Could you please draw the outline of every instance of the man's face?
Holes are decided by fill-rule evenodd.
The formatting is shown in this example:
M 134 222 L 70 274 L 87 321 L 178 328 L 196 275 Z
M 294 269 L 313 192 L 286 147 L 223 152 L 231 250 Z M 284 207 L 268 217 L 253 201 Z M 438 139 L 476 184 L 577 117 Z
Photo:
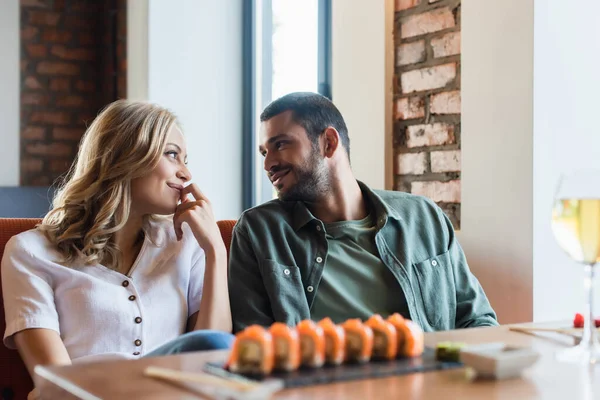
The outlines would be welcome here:
M 317 145 L 313 145 L 303 127 L 293 121 L 291 110 L 277 115 L 261 124 L 259 150 L 264 158 L 264 168 L 268 176 L 278 193 L 279 199 L 286 201 L 294 200 L 298 201 L 313 202 L 327 192 L 329 188 L 327 166 Z

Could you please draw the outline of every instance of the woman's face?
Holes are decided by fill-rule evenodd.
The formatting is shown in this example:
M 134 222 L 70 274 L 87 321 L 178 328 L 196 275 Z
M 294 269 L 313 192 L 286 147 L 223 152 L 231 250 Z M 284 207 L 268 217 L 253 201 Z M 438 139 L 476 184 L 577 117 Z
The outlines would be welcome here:
M 166 145 L 156 168 L 140 178 L 133 179 L 131 183 L 131 189 L 132 203 L 131 210 L 137 214 L 145 215 L 149 214 L 168 215 L 174 213 L 180 199 L 180 194 L 184 184 L 191 180 L 191 174 L 186 166 L 187 160 L 187 151 L 184 137 L 179 128 L 175 126 L 170 129 L 167 135 Z

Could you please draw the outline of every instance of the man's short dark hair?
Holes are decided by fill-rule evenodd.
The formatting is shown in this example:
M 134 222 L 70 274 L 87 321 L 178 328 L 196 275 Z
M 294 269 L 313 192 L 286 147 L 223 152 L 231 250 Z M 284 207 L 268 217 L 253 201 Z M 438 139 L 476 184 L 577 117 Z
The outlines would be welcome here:
M 302 126 L 306 131 L 309 138 L 313 144 L 317 144 L 319 138 L 326 128 L 331 127 L 335 128 L 339 133 L 342 145 L 349 156 L 350 154 L 350 145 L 347 127 L 343 118 L 340 112 L 334 104 L 327 98 L 319 94 L 310 92 L 295 92 L 283 96 L 270 103 L 260 115 L 260 121 L 264 122 L 286 111 L 291 111 L 293 121 Z

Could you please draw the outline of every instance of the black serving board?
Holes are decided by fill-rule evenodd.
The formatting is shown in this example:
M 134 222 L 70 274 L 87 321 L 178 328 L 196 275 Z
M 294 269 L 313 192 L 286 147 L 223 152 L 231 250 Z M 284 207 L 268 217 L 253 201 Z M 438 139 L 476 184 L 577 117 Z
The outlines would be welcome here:
M 343 364 L 339 366 L 325 366 L 313 369 L 305 368 L 290 372 L 282 372 L 276 371 L 265 377 L 245 376 L 245 378 L 261 381 L 274 378 L 282 380 L 285 388 L 289 388 L 331 383 L 335 382 L 356 380 L 408 374 L 462 367 L 462 363 L 439 361 L 435 359 L 435 351 L 427 347 L 421 357 L 411 358 L 402 358 L 390 361 L 373 361 L 363 364 Z M 223 364 L 209 363 L 207 373 L 214 369 L 224 370 Z

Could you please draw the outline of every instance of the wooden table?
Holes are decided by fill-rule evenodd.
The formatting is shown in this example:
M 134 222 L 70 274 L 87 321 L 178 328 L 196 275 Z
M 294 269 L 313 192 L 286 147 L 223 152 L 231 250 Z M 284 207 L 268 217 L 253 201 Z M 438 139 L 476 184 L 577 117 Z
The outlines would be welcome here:
M 369 379 L 286 390 L 276 393 L 275 399 L 381 399 L 385 398 L 424 399 L 448 398 L 453 399 L 556 399 L 583 400 L 600 399 L 600 367 L 583 367 L 554 361 L 554 352 L 573 344 L 573 339 L 555 333 L 529 334 L 510 331 L 508 326 L 501 327 L 468 329 L 426 334 L 426 345 L 432 346 L 441 341 L 457 341 L 473 344 L 492 342 L 502 342 L 513 345 L 531 346 L 543 355 L 536 364 L 524 372 L 522 378 L 499 381 L 487 380 L 471 380 L 464 369 L 457 369 L 375 379 Z M 226 358 L 227 352 L 214 352 L 194 353 L 131 361 L 110 361 L 71 366 L 41 368 L 44 377 L 36 376 L 36 382 L 44 399 L 93 398 L 112 399 L 193 399 L 203 398 L 189 390 L 143 376 L 143 370 L 150 365 L 186 371 L 200 371 L 206 361 L 220 361 Z M 546 326 L 566 326 L 554 323 Z

